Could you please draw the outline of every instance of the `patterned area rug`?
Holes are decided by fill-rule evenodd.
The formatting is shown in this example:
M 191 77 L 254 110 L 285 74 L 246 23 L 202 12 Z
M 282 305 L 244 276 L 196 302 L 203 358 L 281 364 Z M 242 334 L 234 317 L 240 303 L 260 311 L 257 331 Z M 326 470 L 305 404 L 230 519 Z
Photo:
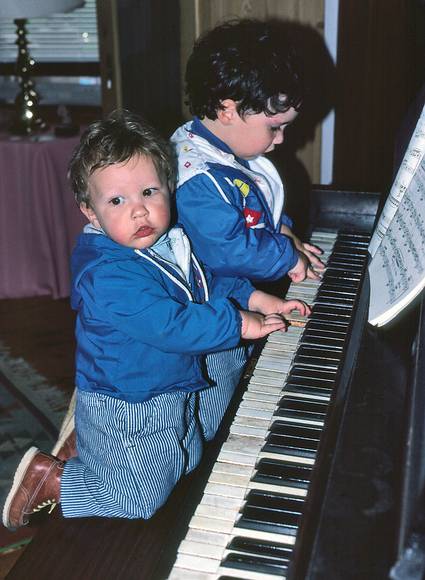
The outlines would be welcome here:
M 56 441 L 59 430 L 69 402 L 65 394 L 54 386 L 48 384 L 44 378 L 22 359 L 11 358 L 6 347 L 0 343 L 0 505 L 2 510 L 8 492 L 11 486 L 16 468 L 27 449 L 33 445 L 45 451 L 50 451 Z M 0 524 L 0 554 L 13 550 L 29 542 L 34 532 L 30 527 L 14 532 L 9 531 Z

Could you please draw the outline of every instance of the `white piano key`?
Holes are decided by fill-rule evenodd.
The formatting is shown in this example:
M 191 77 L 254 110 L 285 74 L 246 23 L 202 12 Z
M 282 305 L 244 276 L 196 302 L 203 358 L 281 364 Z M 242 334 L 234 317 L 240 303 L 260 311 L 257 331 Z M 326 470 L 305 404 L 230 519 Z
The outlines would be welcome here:
M 280 453 L 266 452 L 262 450 L 272 422 L 277 419 L 283 419 L 287 422 L 302 425 L 323 426 L 322 421 L 293 417 L 275 417 L 274 413 L 281 398 L 286 396 L 292 391 L 286 385 L 287 377 L 296 351 L 302 340 L 305 325 L 309 320 L 295 311 L 285 316 L 289 323 L 293 322 L 286 333 L 280 332 L 269 335 L 255 365 L 236 415 L 230 428 L 230 433 L 220 452 L 204 491 L 204 495 L 191 521 L 170 578 L 172 580 L 218 580 L 220 575 L 251 580 L 276 580 L 279 576 L 248 571 L 224 566 L 223 559 L 228 552 L 228 543 L 236 536 L 293 545 L 296 537 L 293 533 L 274 533 L 236 527 L 245 502 L 245 498 L 250 489 L 263 489 L 294 496 L 300 491 L 299 497 L 305 497 L 306 489 L 253 482 L 252 478 L 257 464 L 263 457 L 288 461 L 296 465 L 314 465 L 315 459 Z M 305 280 L 302 284 L 292 285 L 286 295 L 287 299 L 300 299 L 312 304 L 323 280 Z M 324 263 L 331 254 L 336 236 L 335 232 L 313 232 L 311 243 L 319 246 L 324 251 L 321 258 Z M 296 393 L 297 397 L 315 400 L 327 400 L 327 395 L 314 396 Z
M 259 429 L 264 429 L 268 431 L 271 421 L 271 418 L 267 417 L 266 419 L 261 418 L 249 417 L 244 417 L 237 414 L 234 419 L 233 424 L 250 427 L 256 427 Z
M 183 553 L 179 552 L 176 561 L 176 565 L 181 568 L 190 570 L 194 570 L 205 573 L 217 573 L 219 567 L 220 561 L 208 558 L 204 558 L 201 556 L 196 556 L 192 554 Z
M 250 383 L 261 384 L 268 382 L 267 386 L 271 389 L 272 388 L 277 388 L 282 389 L 288 373 L 272 373 L 271 371 L 267 371 L 263 369 L 256 369 L 251 379 Z
M 261 448 L 261 444 L 257 438 L 245 437 L 241 437 L 231 434 L 230 434 L 228 438 L 224 443 L 219 454 L 218 460 L 222 454 L 226 453 L 226 455 L 234 454 L 236 458 L 236 456 L 249 457 L 253 457 L 257 456 Z
M 197 508 L 204 506 L 208 509 L 210 517 L 215 517 L 217 507 L 221 507 L 227 510 L 232 510 L 236 514 L 240 509 L 244 502 L 244 495 L 238 492 L 234 498 L 229 495 L 225 495 L 227 491 L 221 486 L 217 486 L 209 483 L 205 490 L 201 501 Z
M 257 368 L 260 369 L 277 372 L 288 372 L 291 364 L 291 360 L 283 360 L 277 359 L 270 357 L 258 360 Z
M 193 528 L 197 528 L 211 532 L 213 532 L 230 535 L 233 528 L 234 521 L 231 517 L 230 513 L 227 518 L 214 518 L 207 516 L 199 516 L 195 513 L 192 517 L 189 526 Z
M 196 570 L 192 570 L 181 568 L 176 564 L 171 571 L 171 572 L 168 578 L 170 580 L 217 580 L 218 577 L 217 574 L 210 574 L 201 572 Z
M 205 558 L 209 558 L 214 559 L 220 562 L 224 555 L 225 551 L 224 547 L 219 546 L 202 542 L 194 542 L 186 539 L 181 542 L 179 549 L 179 553 L 191 555 L 200 555 Z
M 247 491 L 254 489 L 278 493 L 294 495 L 300 497 L 305 497 L 307 493 L 307 489 L 299 488 L 294 486 L 273 484 L 268 483 L 256 482 L 250 481 L 254 475 L 255 471 L 246 476 L 244 476 L 237 474 L 233 474 L 230 472 L 225 473 L 218 471 L 212 471 L 210 478 L 210 482 L 225 486 L 229 486 L 229 488 L 236 487 L 240 487 Z
M 240 504 L 237 503 L 237 499 L 238 501 L 243 502 L 245 495 L 244 491 L 237 487 L 236 486 L 231 489 L 223 485 L 214 483 L 210 481 L 205 485 L 204 496 L 210 495 L 213 496 L 221 496 L 224 498 L 229 498 L 236 501 L 227 502 L 223 504 L 226 510 L 235 512 L 238 511 Z
M 265 532 L 265 531 L 247 528 L 240 528 L 232 526 L 232 522 L 223 520 L 214 519 L 209 517 L 203 517 L 193 516 L 189 524 L 189 527 L 209 532 L 222 533 L 227 536 L 227 542 L 237 536 L 279 543 L 288 543 L 293 544 L 295 540 L 294 536 L 290 534 L 282 533 Z
M 299 342 L 295 345 L 288 345 L 291 347 L 287 349 L 281 347 L 283 346 L 278 343 L 267 343 L 262 352 L 261 359 L 265 356 L 269 356 L 274 358 L 285 359 L 291 361 L 299 345 Z
M 277 332 L 273 333 L 268 336 L 266 344 L 279 344 L 283 346 L 288 345 L 293 345 L 297 343 L 302 335 L 304 329 L 300 327 L 292 327 L 286 332 Z
M 241 578 L 241 573 L 244 580 L 277 580 L 285 577 L 270 574 L 266 574 L 247 570 L 241 570 L 225 567 L 223 566 L 218 569 L 218 577 L 223 576 L 233 577 L 239 579 Z
M 255 426 L 251 426 L 238 424 L 233 424 L 230 428 L 230 433 L 237 435 L 244 435 L 248 436 L 257 437 L 264 441 L 264 438 L 267 433 L 268 429 L 266 428 L 260 428 Z
M 244 398 L 239 405 L 238 414 L 240 410 L 240 415 L 244 415 L 245 410 L 259 411 L 261 417 L 264 412 L 266 412 L 270 418 L 276 408 L 276 402 L 267 402 L 262 400 L 258 400 L 253 398 Z M 246 411 L 249 413 L 252 411 Z
M 245 392 L 243 396 L 243 400 L 249 400 L 258 401 L 262 402 L 276 405 L 276 403 L 279 399 L 281 391 L 272 394 L 266 393 L 262 391 L 253 391 L 249 389 Z
M 243 417 L 243 416 L 247 417 L 263 419 L 270 419 L 271 416 L 275 407 L 272 409 L 256 408 L 252 406 L 248 406 L 241 403 L 238 410 L 238 416 Z
M 211 506 L 204 503 L 200 503 L 197 508 L 194 515 L 199 518 L 206 518 L 210 519 L 219 520 L 219 525 L 221 531 L 223 528 L 223 522 L 234 522 L 239 512 L 239 509 L 235 510 L 231 509 L 227 509 L 223 507 L 214 507 L 214 510 L 211 510 Z M 222 498 L 225 496 L 217 495 L 216 498 Z M 211 526 L 215 526 L 212 523 Z
M 252 469 L 246 466 L 241 465 L 224 463 L 217 461 L 215 464 L 211 473 L 211 477 L 212 475 L 217 472 L 225 474 L 232 473 L 230 474 L 238 475 L 242 477 L 247 477 L 249 478 L 252 474 Z
M 253 377 L 250 381 L 247 388 L 250 392 L 258 392 L 272 395 L 277 394 L 281 392 L 284 386 L 288 374 L 284 374 L 281 379 L 276 386 L 271 386 L 267 384 L 267 378 L 259 376 Z

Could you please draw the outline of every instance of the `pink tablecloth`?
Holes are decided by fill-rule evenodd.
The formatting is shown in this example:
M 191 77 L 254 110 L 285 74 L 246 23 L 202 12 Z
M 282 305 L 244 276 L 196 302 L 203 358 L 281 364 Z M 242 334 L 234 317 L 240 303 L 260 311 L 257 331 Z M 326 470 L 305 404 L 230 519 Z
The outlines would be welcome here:
M 48 295 L 58 298 L 68 296 L 70 291 L 69 257 L 76 237 L 81 230 L 86 220 L 77 207 L 67 181 L 67 167 L 71 154 L 79 139 L 78 137 L 53 139 L 48 141 L 32 141 L 28 139 L 12 140 L 7 135 L 0 135 L 0 298 L 15 298 Z

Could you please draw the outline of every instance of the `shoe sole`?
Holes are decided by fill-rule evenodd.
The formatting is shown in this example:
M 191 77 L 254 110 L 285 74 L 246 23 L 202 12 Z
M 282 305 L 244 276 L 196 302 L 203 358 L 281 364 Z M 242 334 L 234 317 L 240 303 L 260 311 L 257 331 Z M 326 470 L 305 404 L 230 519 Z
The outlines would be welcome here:
M 75 388 L 67 411 L 67 412 L 61 426 L 58 439 L 50 453 L 55 456 L 59 453 L 66 441 L 71 434 L 75 427 L 75 423 L 74 416 L 75 418 L 76 395 L 76 390 Z
M 9 512 L 12 501 L 24 478 L 28 467 L 36 454 L 39 452 L 39 449 L 35 447 L 31 447 L 24 455 L 19 464 L 15 473 L 13 481 L 12 487 L 7 497 L 4 505 L 2 517 L 2 521 L 4 526 L 10 529 L 17 529 L 15 528 L 11 527 L 9 519 Z

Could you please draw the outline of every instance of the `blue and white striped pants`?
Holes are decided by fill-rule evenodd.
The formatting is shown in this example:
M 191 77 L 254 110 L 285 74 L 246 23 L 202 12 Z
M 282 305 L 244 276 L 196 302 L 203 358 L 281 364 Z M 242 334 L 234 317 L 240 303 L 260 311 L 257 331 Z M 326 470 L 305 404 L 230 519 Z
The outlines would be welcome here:
M 206 360 L 208 375 L 217 385 L 209 387 L 199 392 L 199 417 L 204 437 L 206 441 L 212 440 L 215 435 L 242 375 L 245 366 L 247 361 L 247 355 L 250 347 L 240 346 L 235 348 L 207 355 Z
M 157 509 L 164 504 L 180 477 L 195 468 L 201 459 L 203 442 L 195 409 L 196 393 L 177 392 L 160 395 L 142 403 L 131 403 L 101 394 L 78 391 L 75 417 L 76 423 L 78 456 L 66 462 L 61 483 L 61 507 L 65 517 L 103 516 L 108 517 L 142 518 L 146 519 L 152 516 Z

